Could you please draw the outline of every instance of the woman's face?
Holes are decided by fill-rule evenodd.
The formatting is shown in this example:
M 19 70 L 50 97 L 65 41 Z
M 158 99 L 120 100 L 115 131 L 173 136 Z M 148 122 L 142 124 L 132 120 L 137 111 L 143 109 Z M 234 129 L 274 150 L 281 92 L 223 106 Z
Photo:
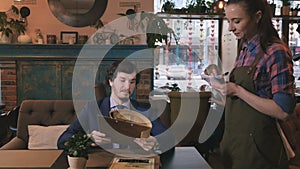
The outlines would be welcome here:
M 225 9 L 226 18 L 228 19 L 229 26 L 228 30 L 233 32 L 237 39 L 241 39 L 245 38 L 249 41 L 257 32 L 257 24 L 260 18 L 260 12 L 256 13 L 255 16 L 251 17 L 249 16 L 244 8 L 241 4 L 229 4 L 231 5 L 227 5 Z

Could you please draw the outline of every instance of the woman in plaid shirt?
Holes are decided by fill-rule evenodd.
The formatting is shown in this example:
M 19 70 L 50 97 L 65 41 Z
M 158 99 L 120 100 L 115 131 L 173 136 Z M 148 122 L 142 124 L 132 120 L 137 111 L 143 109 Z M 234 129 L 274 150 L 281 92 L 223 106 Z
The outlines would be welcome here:
M 276 30 L 273 25 L 271 19 L 271 14 L 266 0 L 229 0 L 226 6 L 225 11 L 229 24 L 229 31 L 232 31 L 236 37 L 241 42 L 239 54 L 229 78 L 229 82 L 224 86 L 213 86 L 227 95 L 225 110 L 225 129 L 223 138 L 221 144 L 221 150 L 223 157 L 225 169 L 288 169 L 288 162 L 282 142 L 275 123 L 277 119 L 282 120 L 286 119 L 290 113 L 292 113 L 295 106 L 294 87 L 293 66 L 291 53 L 286 44 L 281 41 Z

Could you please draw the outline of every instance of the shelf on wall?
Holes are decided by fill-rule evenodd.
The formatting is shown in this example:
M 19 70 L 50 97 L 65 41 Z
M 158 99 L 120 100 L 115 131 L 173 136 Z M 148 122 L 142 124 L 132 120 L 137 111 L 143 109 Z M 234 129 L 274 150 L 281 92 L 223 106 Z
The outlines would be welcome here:
M 181 13 L 159 13 L 161 12 L 157 13 L 158 16 L 163 18 L 176 19 L 180 18 L 183 19 L 223 19 L 225 15 L 219 14 L 214 14 L 210 15 L 204 14 L 197 14 Z

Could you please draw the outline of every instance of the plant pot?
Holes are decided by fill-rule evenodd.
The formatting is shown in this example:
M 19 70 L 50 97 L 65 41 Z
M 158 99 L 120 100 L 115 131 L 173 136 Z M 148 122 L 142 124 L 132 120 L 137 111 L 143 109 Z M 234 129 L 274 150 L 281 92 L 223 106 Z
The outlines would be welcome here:
M 163 12 L 168 13 L 172 12 L 174 9 L 174 4 L 173 3 L 168 1 L 168 2 L 165 3 L 162 7 Z
M 1 43 L 6 44 L 11 43 L 12 39 L 12 36 L 7 37 L 6 35 L 1 32 L 0 33 L 0 45 Z
M 208 104 L 207 104 L 211 96 L 211 92 L 178 92 L 172 91 L 168 93 L 168 97 L 170 98 L 171 114 L 171 123 L 173 123 L 176 119 L 179 112 L 180 111 L 181 103 L 191 103 L 187 100 L 191 100 L 199 99 L 199 111 L 205 110 L 203 111 L 205 111 L 209 109 Z M 182 99 L 184 99 L 188 101 L 186 102 L 182 102 Z
M 19 43 L 25 44 L 28 43 L 32 43 L 32 39 L 29 35 L 25 34 L 23 35 L 19 35 L 17 39 Z
M 184 138 L 184 139 L 180 141 L 179 145 L 185 146 L 189 145 L 193 145 L 197 143 L 198 143 L 198 139 L 206 118 L 209 111 L 210 106 L 209 104 L 209 100 L 211 96 L 211 92 L 175 92 L 173 91 L 168 93 L 168 96 L 170 100 L 171 116 L 170 114 L 171 123 L 172 125 L 175 121 L 180 122 L 181 126 L 186 126 L 191 124 L 192 123 L 194 124 L 191 129 Z M 192 119 L 176 119 L 181 116 L 178 114 L 184 113 L 184 116 L 189 117 L 193 116 L 194 112 L 194 111 L 198 111 L 197 113 L 197 117 Z
M 67 158 L 68 157 L 69 168 L 67 169 L 85 169 L 86 167 L 86 165 L 87 159 L 82 157 L 70 157 L 68 154 Z
M 284 16 L 289 16 L 290 10 L 290 6 L 282 6 L 281 9 L 281 15 Z
M 298 15 L 298 11 L 297 10 L 293 10 L 292 12 L 292 16 L 297 16 Z

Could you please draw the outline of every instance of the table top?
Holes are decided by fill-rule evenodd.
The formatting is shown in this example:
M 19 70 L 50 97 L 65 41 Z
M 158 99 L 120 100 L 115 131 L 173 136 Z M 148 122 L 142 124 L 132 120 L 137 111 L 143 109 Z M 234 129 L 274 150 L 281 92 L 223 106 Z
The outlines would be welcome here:
M 18 168 L 27 169 L 46 169 L 57 168 L 64 169 L 68 168 L 67 160 L 66 155 L 62 150 L 0 150 L 0 168 L 11 169 L 20 169 Z M 172 151 L 167 152 L 160 155 L 161 169 L 180 169 L 184 168 L 195 169 L 212 169 L 194 147 L 177 147 Z M 108 152 L 104 151 L 99 151 L 90 154 L 89 159 L 87 163 L 87 169 L 97 169 L 108 168 L 112 159 L 113 159 L 114 155 Z
M 191 147 L 176 147 L 174 151 L 175 152 L 169 152 L 165 154 L 162 154 L 160 158 L 161 162 L 161 169 L 182 169 L 186 168 L 191 169 L 211 169 L 211 168 L 208 164 L 196 149 L 197 148 Z
M 0 168 L 7 169 L 29 168 L 41 169 L 46 168 L 51 168 L 55 167 L 55 164 L 57 160 L 61 156 L 63 151 L 61 150 L 1 150 L 0 153 Z

